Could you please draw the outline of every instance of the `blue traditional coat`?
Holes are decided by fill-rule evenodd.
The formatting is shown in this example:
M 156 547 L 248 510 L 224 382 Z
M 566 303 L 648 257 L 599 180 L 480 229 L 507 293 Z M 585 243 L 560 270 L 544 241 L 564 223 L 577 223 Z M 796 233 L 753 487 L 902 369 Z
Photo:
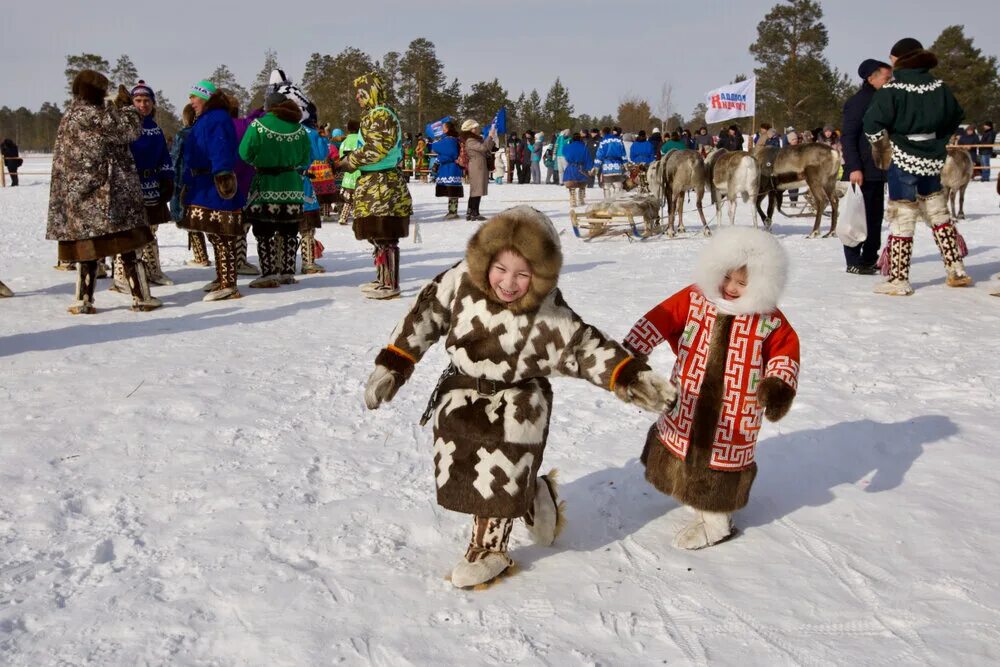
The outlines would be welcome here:
M 563 148 L 563 157 L 567 163 L 563 176 L 563 181 L 565 185 L 576 184 L 586 184 L 588 177 L 587 173 L 592 169 L 594 163 L 586 144 L 580 140 L 573 140 Z
M 160 180 L 174 180 L 174 173 L 173 164 L 165 138 L 161 129 L 150 114 L 142 119 L 141 132 L 139 138 L 130 145 L 131 152 L 135 161 L 145 204 L 150 207 L 159 203 L 160 193 Z
M 626 152 L 624 144 L 620 137 L 609 135 L 602 139 L 599 145 L 594 163 L 596 166 L 600 167 L 602 174 L 606 177 L 623 176 L 625 172 L 624 165 L 626 158 Z

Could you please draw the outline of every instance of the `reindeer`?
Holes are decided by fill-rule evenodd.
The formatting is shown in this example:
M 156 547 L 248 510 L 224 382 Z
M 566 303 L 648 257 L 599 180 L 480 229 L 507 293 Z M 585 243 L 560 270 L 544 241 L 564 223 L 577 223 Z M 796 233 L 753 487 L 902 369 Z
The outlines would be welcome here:
M 716 205 L 717 215 L 721 216 L 722 203 L 721 198 L 724 194 L 729 202 L 729 217 L 731 225 L 735 225 L 736 195 L 741 194 L 744 202 L 752 201 L 756 204 L 759 181 L 759 168 L 757 162 L 750 153 L 743 151 L 728 151 L 724 149 L 717 149 L 707 159 L 705 163 L 707 178 L 711 191 L 712 202 Z M 754 226 L 757 227 L 758 219 L 756 205 L 753 209 Z
M 947 155 L 944 166 L 941 172 L 941 182 L 945 196 L 949 201 L 952 217 L 956 219 L 965 219 L 964 208 L 964 200 L 966 189 L 974 174 L 974 167 L 972 159 L 968 151 L 960 146 L 947 146 Z M 959 204 L 957 215 L 955 206 L 957 197 Z
M 703 224 L 703 232 L 705 236 L 711 236 L 711 232 L 705 217 L 702 204 L 706 185 L 706 177 L 704 161 L 699 152 L 694 150 L 673 150 L 658 161 L 657 174 L 649 173 L 655 180 L 649 181 L 656 184 L 656 192 L 659 202 L 666 200 L 668 214 L 667 237 L 675 237 L 674 221 L 677 217 L 677 233 L 686 233 L 683 221 L 683 207 L 685 195 L 691 190 L 695 191 L 697 209 Z
M 780 210 L 780 199 L 784 190 L 807 187 L 816 207 L 814 227 L 807 238 L 819 238 L 821 218 L 827 204 L 831 206 L 832 218 L 830 231 L 823 237 L 835 235 L 839 204 L 837 189 L 837 177 L 840 167 L 840 156 L 836 150 L 824 144 L 810 143 L 780 148 L 764 146 L 756 149 L 756 158 L 760 166 L 761 182 L 756 198 L 756 209 L 764 221 L 765 227 L 770 229 L 775 203 Z M 768 210 L 766 215 L 759 205 L 766 195 L 768 199 Z

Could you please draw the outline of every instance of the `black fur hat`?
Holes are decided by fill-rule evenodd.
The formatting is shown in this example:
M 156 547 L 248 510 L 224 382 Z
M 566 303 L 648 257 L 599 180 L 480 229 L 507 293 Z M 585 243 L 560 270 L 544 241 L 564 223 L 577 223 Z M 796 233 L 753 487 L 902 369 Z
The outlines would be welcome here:
M 892 48 L 889 54 L 897 58 L 903 58 L 915 52 L 923 49 L 923 44 L 914 38 L 908 37 L 899 40 Z
M 80 99 L 96 106 L 102 106 L 109 86 L 109 80 L 102 74 L 94 70 L 86 69 L 80 71 L 74 78 L 71 88 L 71 92 L 75 98 Z

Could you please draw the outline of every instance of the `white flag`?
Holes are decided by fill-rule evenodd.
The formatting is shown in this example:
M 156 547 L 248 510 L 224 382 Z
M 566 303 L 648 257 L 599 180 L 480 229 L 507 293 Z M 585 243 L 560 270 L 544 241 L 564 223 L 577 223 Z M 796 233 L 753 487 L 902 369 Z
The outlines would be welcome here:
M 755 78 L 751 78 L 745 81 L 721 87 L 711 91 L 707 94 L 706 101 L 707 111 L 705 117 L 706 123 L 713 123 L 726 120 L 755 115 Z

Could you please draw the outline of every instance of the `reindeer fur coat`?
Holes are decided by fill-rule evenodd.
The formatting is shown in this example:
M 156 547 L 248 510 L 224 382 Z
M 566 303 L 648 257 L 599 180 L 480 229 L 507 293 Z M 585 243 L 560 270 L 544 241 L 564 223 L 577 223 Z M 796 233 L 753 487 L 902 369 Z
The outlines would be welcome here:
M 380 352 L 375 361 L 397 374 L 400 383 L 408 379 L 415 365 L 435 341 L 444 337 L 446 350 L 458 375 L 443 382 L 433 414 L 435 471 L 438 503 L 447 509 L 488 517 L 520 517 L 531 507 L 535 494 L 536 477 L 543 457 L 549 426 L 552 392 L 548 378 L 554 375 L 577 377 L 620 394 L 647 367 L 578 316 L 564 300 L 556 285 L 562 261 L 557 233 L 547 217 L 531 207 L 519 206 L 501 213 L 483 225 L 470 239 L 465 260 L 437 277 L 420 292 L 411 310 L 391 334 L 391 344 Z M 494 255 L 511 248 L 528 260 L 533 272 L 528 294 L 512 304 L 502 303 L 488 286 L 488 273 Z

